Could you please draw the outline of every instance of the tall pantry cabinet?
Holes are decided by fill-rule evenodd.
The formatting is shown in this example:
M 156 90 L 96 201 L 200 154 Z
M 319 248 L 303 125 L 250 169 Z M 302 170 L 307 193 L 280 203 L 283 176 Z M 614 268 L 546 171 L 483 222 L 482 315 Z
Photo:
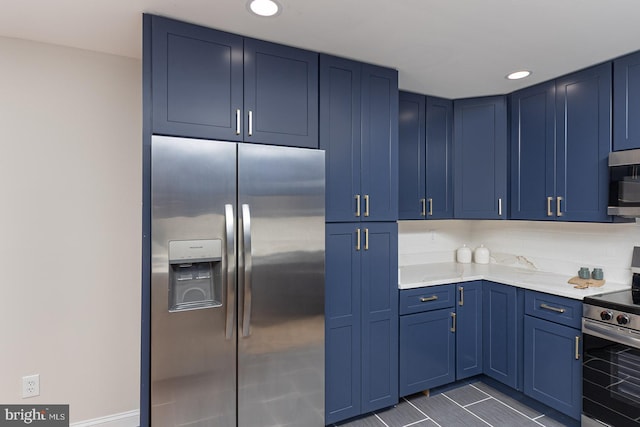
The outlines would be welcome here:
M 397 284 L 398 136 L 398 94 L 397 71 L 325 55 L 320 56 L 320 148 L 326 150 L 326 303 L 325 308 L 326 320 L 326 385 L 325 422 L 329 424 L 395 404 L 398 400 L 398 295 Z

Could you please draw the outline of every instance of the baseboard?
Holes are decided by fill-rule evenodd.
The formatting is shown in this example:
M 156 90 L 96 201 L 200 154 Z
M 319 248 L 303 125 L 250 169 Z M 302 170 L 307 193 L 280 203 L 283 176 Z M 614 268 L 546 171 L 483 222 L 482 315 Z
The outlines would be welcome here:
M 69 424 L 72 427 L 91 427 L 95 426 L 100 427 L 138 427 L 140 424 L 140 410 L 134 410 L 126 412 L 112 415 Z

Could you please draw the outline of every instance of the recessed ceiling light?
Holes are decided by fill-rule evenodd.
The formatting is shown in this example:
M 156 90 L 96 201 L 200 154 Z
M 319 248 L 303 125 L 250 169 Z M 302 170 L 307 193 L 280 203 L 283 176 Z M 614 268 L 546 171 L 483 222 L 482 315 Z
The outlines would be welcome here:
M 531 74 L 531 72 L 526 70 L 521 70 L 523 71 L 517 71 L 510 74 L 506 76 L 507 79 L 514 80 L 521 79 L 527 77 Z
M 249 10 L 255 14 L 260 16 L 267 17 L 273 16 L 279 13 L 280 9 L 279 4 L 272 0 L 250 0 L 248 4 Z

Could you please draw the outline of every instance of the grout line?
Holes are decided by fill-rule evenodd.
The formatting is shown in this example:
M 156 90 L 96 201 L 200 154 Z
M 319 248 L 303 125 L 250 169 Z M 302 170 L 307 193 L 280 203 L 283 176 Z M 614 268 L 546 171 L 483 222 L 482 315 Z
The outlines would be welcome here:
M 542 414 L 534 418 L 531 419 L 534 421 L 536 421 L 541 418 L 545 417 L 545 414 Z
M 409 424 L 402 426 L 404 427 L 408 427 L 421 423 L 421 422 L 429 420 L 428 416 L 427 418 L 418 420 L 418 421 L 413 422 Z
M 426 417 L 427 417 L 427 420 L 430 420 L 439 427 L 443 427 L 442 426 L 420 409 L 410 401 L 405 398 L 402 399 L 404 400 Z
M 465 405 L 460 405 L 464 408 L 467 408 L 469 406 L 474 405 L 478 403 L 480 403 L 491 399 L 494 397 L 489 396 L 485 398 Z
M 376 413 L 374 413 L 374 415 L 384 426 L 389 427 L 383 419 Z
M 445 394 L 443 393 L 442 395 L 446 398 L 448 399 L 461 408 L 480 420 L 491 427 L 493 427 L 492 425 L 477 415 L 459 404 Z
M 477 387 L 473 384 L 468 384 L 472 387 L 478 391 L 488 396 L 493 397 L 492 395 L 484 391 Z

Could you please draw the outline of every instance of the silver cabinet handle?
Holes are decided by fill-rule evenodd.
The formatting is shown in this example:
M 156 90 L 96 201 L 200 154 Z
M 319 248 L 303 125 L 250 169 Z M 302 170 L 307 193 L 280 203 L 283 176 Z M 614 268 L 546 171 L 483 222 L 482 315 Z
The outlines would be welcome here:
M 223 261 L 223 270 L 225 275 L 226 287 L 226 314 L 225 337 L 228 340 L 232 339 L 235 320 L 235 234 L 233 205 L 229 204 L 225 204 L 226 251 L 226 255 Z
M 365 239 L 364 250 L 368 250 L 369 248 L 369 232 L 368 228 L 366 228 L 364 229 Z
M 563 214 L 561 210 L 561 201 L 564 199 L 561 197 L 557 197 L 557 204 L 556 208 L 557 212 L 557 216 L 559 217 L 563 216 Z
M 576 336 L 575 339 L 575 359 L 578 360 L 580 359 L 579 346 L 580 337 L 578 336 Z
M 248 113 L 248 136 L 252 136 L 253 132 L 253 114 L 251 110 Z
M 559 313 L 564 313 L 565 311 L 565 309 L 563 308 L 559 308 L 547 305 L 548 304 L 543 303 L 539 305 L 541 308 Z
M 240 135 L 241 131 L 241 113 L 240 109 L 237 109 L 236 112 L 236 135 Z
M 365 217 L 369 217 L 369 195 L 366 195 L 365 193 L 364 197 L 365 209 L 364 215 Z
M 355 194 L 356 206 L 356 214 L 355 212 L 356 217 L 360 217 L 361 208 L 360 195 L 361 194 L 357 194 L 356 196 Z
M 432 295 L 434 296 L 426 297 L 422 297 L 420 298 L 420 302 L 427 302 L 434 301 L 438 299 L 438 296 L 436 295 Z
M 428 199 L 429 207 L 428 215 L 431 216 L 433 215 L 433 199 L 431 198 Z
M 426 199 L 422 198 L 421 200 L 420 198 L 421 206 L 421 216 L 426 216 Z
M 498 200 L 498 215 L 501 216 L 502 216 L 502 200 L 500 197 Z
M 456 313 L 452 312 L 451 314 L 450 312 L 452 319 L 452 326 L 450 330 L 452 332 L 456 332 Z
M 553 198 L 554 197 L 547 197 L 547 216 L 551 217 L 552 216 L 553 216 L 551 205 Z
M 361 247 L 361 230 L 358 228 L 356 231 L 357 238 L 356 239 L 356 251 L 360 251 Z
M 459 303 L 458 301 L 459 306 L 463 306 L 464 304 L 464 289 L 461 285 L 459 288 Z
M 252 304 L 252 265 L 251 220 L 249 204 L 242 204 L 242 219 L 243 241 L 243 299 L 242 332 L 242 337 L 248 337 L 250 333 L 251 308 Z

